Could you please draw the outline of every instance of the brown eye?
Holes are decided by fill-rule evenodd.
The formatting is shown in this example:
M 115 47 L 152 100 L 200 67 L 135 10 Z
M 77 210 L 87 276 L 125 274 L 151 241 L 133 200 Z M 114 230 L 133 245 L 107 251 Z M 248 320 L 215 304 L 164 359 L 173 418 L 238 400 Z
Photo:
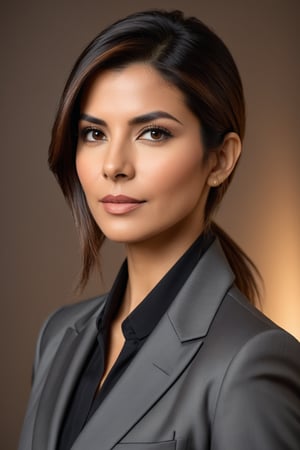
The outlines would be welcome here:
M 94 142 L 99 141 L 106 140 L 104 133 L 99 129 L 95 128 L 87 127 L 82 130 L 81 134 L 83 141 L 88 142 Z
M 154 140 L 160 140 L 163 136 L 163 134 L 161 130 L 155 129 L 150 131 L 151 138 Z
M 146 140 L 154 142 L 154 141 L 158 141 L 158 142 L 166 140 L 171 137 L 172 137 L 172 135 L 167 129 L 160 127 L 150 127 L 145 130 L 142 133 L 139 138 L 139 139 Z

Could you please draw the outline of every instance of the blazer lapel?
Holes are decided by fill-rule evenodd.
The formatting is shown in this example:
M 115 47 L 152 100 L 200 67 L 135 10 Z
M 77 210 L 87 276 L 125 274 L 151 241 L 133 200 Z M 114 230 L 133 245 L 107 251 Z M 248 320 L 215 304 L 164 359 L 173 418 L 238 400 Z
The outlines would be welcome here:
M 122 438 L 153 405 L 172 384 L 189 363 L 201 345 L 201 340 L 191 342 L 186 346 L 182 345 L 167 315 L 165 315 L 157 328 L 134 359 L 115 386 L 89 421 L 73 445 L 71 450 L 80 450 L 85 449 L 94 450 L 99 449 L 99 441 L 101 445 L 101 450 L 107 450 L 113 448 Z
M 34 428 L 32 450 L 54 450 L 56 446 L 58 435 L 64 412 L 74 385 L 96 336 L 97 332 L 96 321 L 100 310 L 99 307 L 84 327 L 76 326 L 67 330 L 55 356 L 48 375 L 45 384 L 38 407 L 36 416 L 36 420 Z
M 232 283 L 234 277 L 216 241 L 201 259 L 169 309 L 125 372 L 90 420 L 73 445 L 71 450 L 98 450 L 101 441 L 101 450 L 107 450 L 113 448 L 140 419 L 159 399 L 176 380 L 189 364 L 200 347 L 221 301 Z M 211 274 L 214 273 L 213 282 Z
M 169 310 L 169 316 L 181 341 L 184 342 L 202 336 L 206 335 L 214 317 L 226 293 L 232 285 L 235 278 L 218 240 L 216 239 L 201 259 L 183 287 Z

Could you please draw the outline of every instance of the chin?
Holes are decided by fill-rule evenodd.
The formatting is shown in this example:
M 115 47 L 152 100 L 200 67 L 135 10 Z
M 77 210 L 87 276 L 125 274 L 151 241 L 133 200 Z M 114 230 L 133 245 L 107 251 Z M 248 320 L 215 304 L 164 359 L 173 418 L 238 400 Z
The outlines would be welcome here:
M 106 230 L 102 228 L 100 229 L 108 240 L 118 243 L 128 244 L 126 243 L 134 243 L 140 241 L 139 236 L 135 233 L 131 231 L 119 230 Z
M 146 231 L 140 230 L 137 233 L 137 227 L 130 227 L 130 229 L 120 228 L 109 228 L 101 227 L 101 230 L 105 236 L 109 240 L 117 243 L 128 244 L 135 244 L 145 242 L 160 234 L 155 232 L 153 229 L 152 233 L 150 230 Z

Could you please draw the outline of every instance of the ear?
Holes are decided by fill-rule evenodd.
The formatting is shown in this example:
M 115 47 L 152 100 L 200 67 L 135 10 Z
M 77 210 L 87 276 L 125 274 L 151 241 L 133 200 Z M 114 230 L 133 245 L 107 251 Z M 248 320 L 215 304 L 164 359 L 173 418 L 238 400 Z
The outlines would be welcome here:
M 229 132 L 225 137 L 221 145 L 214 153 L 214 162 L 211 169 L 207 179 L 208 186 L 216 187 L 223 183 L 227 179 L 234 169 L 240 156 L 242 147 L 240 138 L 238 134 L 234 132 Z

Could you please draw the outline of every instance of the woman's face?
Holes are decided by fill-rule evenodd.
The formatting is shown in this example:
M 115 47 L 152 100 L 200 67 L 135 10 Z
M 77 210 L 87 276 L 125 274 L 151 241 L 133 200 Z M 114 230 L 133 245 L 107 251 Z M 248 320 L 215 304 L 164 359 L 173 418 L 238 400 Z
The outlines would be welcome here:
M 208 190 L 207 180 L 210 170 L 210 162 L 203 163 L 203 148 L 199 121 L 187 107 L 182 94 L 177 88 L 166 82 L 156 70 L 145 64 L 132 64 L 126 68 L 114 71 L 108 71 L 98 76 L 84 94 L 81 109 L 76 161 L 77 172 L 92 215 L 103 233 L 111 240 L 130 244 L 156 240 L 163 243 L 167 239 L 172 237 L 191 242 L 201 233 L 203 226 L 203 216 Z

